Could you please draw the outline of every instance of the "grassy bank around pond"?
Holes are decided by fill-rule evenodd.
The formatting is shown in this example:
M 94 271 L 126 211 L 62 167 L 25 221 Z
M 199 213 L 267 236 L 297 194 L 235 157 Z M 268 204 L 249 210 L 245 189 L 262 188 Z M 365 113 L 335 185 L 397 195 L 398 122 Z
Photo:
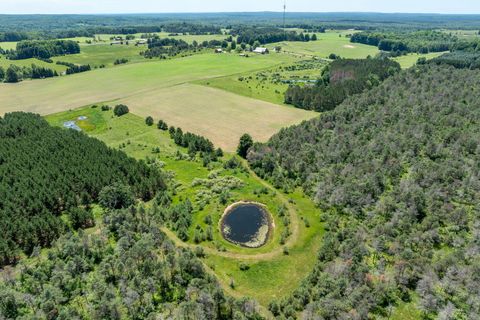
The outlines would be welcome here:
M 265 307 L 273 299 L 288 296 L 311 271 L 315 263 L 315 257 L 321 242 L 323 228 L 320 218 L 320 210 L 298 190 L 289 195 L 274 189 L 267 183 L 259 178 L 242 163 L 242 167 L 233 169 L 225 169 L 222 163 L 204 167 L 199 159 L 192 161 L 184 158 L 178 159 L 178 153 L 186 153 L 185 149 L 177 147 L 170 138 L 168 133 L 146 125 L 144 119 L 132 114 L 115 117 L 111 111 L 101 111 L 100 107 L 92 108 L 90 106 L 45 117 L 53 125 L 62 126 L 65 121 L 74 120 L 86 115 L 87 119 L 77 123 L 87 134 L 103 141 L 109 146 L 122 149 L 129 155 L 138 159 L 153 158 L 160 167 L 173 175 L 176 193 L 172 200 L 174 204 L 189 199 L 193 202 L 193 222 L 189 230 L 190 239 L 186 242 L 181 241 L 173 231 L 167 230 L 173 241 L 179 246 L 185 246 L 194 249 L 201 246 L 207 255 L 203 260 L 206 266 L 214 272 L 223 286 L 236 296 L 248 296 L 256 299 Z M 272 215 L 276 225 L 272 240 L 262 247 L 256 249 L 244 248 L 230 243 L 222 238 L 219 228 L 213 228 L 213 241 L 203 241 L 195 244 L 194 237 L 196 227 L 207 228 L 205 217 L 210 216 L 215 227 L 228 204 L 241 200 L 253 201 L 265 204 Z M 210 190 L 193 182 L 197 179 L 208 179 L 214 175 L 220 182 L 223 176 L 241 181 L 241 187 L 230 190 L 227 203 L 222 203 L 217 194 L 211 194 L 209 201 L 197 196 Z M 278 214 L 281 206 L 286 206 L 290 215 L 290 223 L 288 227 L 292 232 L 285 245 L 280 244 L 281 233 L 287 228 Z M 228 161 L 233 156 L 227 153 L 221 162 Z M 153 152 L 158 146 L 160 153 Z M 288 255 L 284 251 L 284 247 L 288 248 Z M 247 266 L 241 270 L 240 265 Z

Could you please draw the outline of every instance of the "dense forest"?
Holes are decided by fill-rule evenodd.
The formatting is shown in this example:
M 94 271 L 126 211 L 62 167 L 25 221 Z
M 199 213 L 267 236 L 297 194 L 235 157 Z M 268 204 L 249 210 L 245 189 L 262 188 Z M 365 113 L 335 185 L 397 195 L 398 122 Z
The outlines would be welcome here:
M 458 38 L 446 33 L 435 31 L 426 31 L 402 32 L 399 30 L 396 32 L 361 32 L 352 35 L 351 42 L 356 43 L 360 43 L 374 46 L 378 46 L 379 50 L 385 51 L 402 52 L 414 52 L 423 53 L 447 51 L 453 49 L 458 41 Z
M 323 208 L 326 230 L 315 269 L 290 298 L 272 302 L 269 309 L 276 315 L 294 316 L 295 311 L 303 311 L 305 319 L 366 319 L 374 315 L 388 317 L 393 305 L 414 300 L 426 319 L 477 319 L 480 312 L 478 301 L 480 285 L 480 76 L 477 70 L 458 69 L 448 66 L 424 65 L 403 71 L 364 94 L 348 99 L 333 111 L 297 126 L 282 130 L 266 144 L 256 144 L 248 153 L 249 164 L 259 175 L 272 181 L 276 187 L 290 190 L 299 185 Z
M 0 265 L 16 262 L 22 250 L 29 254 L 38 246 L 48 246 L 68 227 L 63 215 L 73 224 L 78 219 L 91 218 L 90 206 L 98 200 L 105 188 L 113 186 L 121 190 L 127 190 L 130 197 L 151 200 L 158 191 L 164 189 L 164 182 L 159 172 L 143 163 L 128 157 L 122 152 L 108 148 L 104 143 L 75 131 L 52 127 L 38 115 L 23 113 L 10 113 L 0 120 Z M 104 192 L 104 202 L 112 198 L 119 203 L 120 192 Z M 84 210 L 79 213 L 78 208 Z
M 480 69 L 480 52 L 458 51 L 451 52 L 447 53 L 433 59 L 429 60 L 428 63 L 436 64 L 440 65 L 441 64 L 451 65 L 457 68 Z M 419 63 L 427 63 L 427 61 L 421 60 L 420 59 Z
M 17 43 L 16 50 L 9 53 L 7 56 L 10 59 L 26 59 L 31 58 L 48 59 L 55 56 L 80 53 L 80 47 L 78 43 L 74 41 L 68 40 L 25 40 Z
M 314 86 L 304 85 L 306 86 L 294 85 L 289 86 L 285 94 L 285 103 L 294 105 L 294 107 L 321 112 L 333 109 L 351 95 L 360 93 L 366 89 L 376 86 L 387 78 L 400 70 L 400 65 L 396 62 L 384 58 L 378 59 L 370 59 L 339 59 L 334 61 L 322 71 L 322 78 L 318 80 Z
M 214 277 L 208 273 L 197 256 L 201 257 L 203 253 L 197 252 L 195 256 L 190 250 L 176 248 L 160 229 L 162 225 L 158 212 L 161 208 L 156 206 L 147 210 L 143 207 L 108 211 L 103 214 L 103 231 L 89 234 L 81 232 L 77 234 L 69 233 L 58 239 L 46 257 L 39 256 L 39 251 L 33 252 L 31 262 L 22 266 L 16 275 L 5 270 L 3 280 L 0 284 L 0 318 L 13 319 L 57 319 L 61 320 L 80 319 L 243 319 L 260 319 L 256 303 L 248 299 L 236 300 L 226 296 Z

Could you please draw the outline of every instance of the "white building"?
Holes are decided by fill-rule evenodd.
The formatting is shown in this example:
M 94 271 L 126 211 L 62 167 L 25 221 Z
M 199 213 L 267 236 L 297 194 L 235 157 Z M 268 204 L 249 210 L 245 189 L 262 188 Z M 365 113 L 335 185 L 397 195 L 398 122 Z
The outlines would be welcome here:
M 255 53 L 262 54 L 268 54 L 269 52 L 267 48 L 262 47 L 258 47 L 252 51 Z

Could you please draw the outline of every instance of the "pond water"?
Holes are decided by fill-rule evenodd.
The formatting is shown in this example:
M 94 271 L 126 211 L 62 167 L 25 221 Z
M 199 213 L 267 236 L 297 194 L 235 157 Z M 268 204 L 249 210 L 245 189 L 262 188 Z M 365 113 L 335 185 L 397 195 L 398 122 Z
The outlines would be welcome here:
M 223 237 L 228 241 L 245 247 L 254 248 L 261 247 L 267 242 L 271 228 L 270 217 L 268 212 L 262 206 L 255 204 L 249 204 L 240 204 L 235 206 L 226 213 L 222 219 L 221 224 L 221 229 Z

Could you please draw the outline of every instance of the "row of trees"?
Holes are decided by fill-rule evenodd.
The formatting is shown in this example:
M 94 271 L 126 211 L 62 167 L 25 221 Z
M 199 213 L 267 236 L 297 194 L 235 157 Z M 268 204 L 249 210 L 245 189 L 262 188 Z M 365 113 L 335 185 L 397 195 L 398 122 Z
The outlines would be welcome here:
M 101 142 L 76 131 L 52 127 L 38 115 L 23 113 L 10 113 L 0 120 L 0 208 L 0 265 L 14 263 L 22 251 L 30 254 L 36 246 L 48 246 L 63 232 L 66 226 L 60 215 L 78 207 L 84 207 L 97 202 L 102 191 L 105 187 L 117 184 L 128 186 L 135 198 L 146 200 L 152 199 L 158 190 L 165 188 L 161 175 L 157 170 L 126 156 L 123 152 L 111 149 Z
M 316 33 L 312 35 L 300 33 L 290 31 L 286 32 L 284 30 L 277 28 L 265 27 L 259 28 L 242 26 L 234 28 L 230 32 L 232 36 L 237 36 L 236 44 L 240 44 L 244 43 L 253 46 L 255 42 L 257 42 L 262 45 L 270 43 L 285 41 L 301 41 L 303 42 L 316 41 L 317 39 Z
M 8 83 L 16 83 L 21 81 L 24 79 L 39 79 L 53 77 L 58 76 L 58 73 L 54 70 L 48 68 L 40 67 L 32 63 L 31 67 L 26 67 L 28 66 L 21 67 L 14 65 L 10 65 L 6 70 L 0 67 L 0 82 L 4 81 Z
M 291 85 L 285 93 L 285 103 L 294 105 L 294 107 L 321 112 L 331 110 L 341 103 L 348 97 L 378 85 L 387 78 L 400 70 L 400 65 L 396 62 L 386 59 L 369 59 L 360 60 L 350 59 L 339 59 L 334 61 L 322 71 L 322 78 L 318 80 L 314 86 L 307 86 Z
M 440 56 L 430 60 L 427 63 L 431 63 L 439 65 L 442 64 L 451 65 L 457 68 L 480 69 L 480 52 L 460 51 L 456 51 L 452 52 L 446 53 Z M 420 63 L 426 63 L 427 61 L 420 61 Z
M 269 309 L 277 316 L 294 317 L 299 310 L 308 319 L 339 319 L 355 317 L 359 319 L 388 316 L 397 303 L 407 303 L 418 297 L 411 307 L 419 307 L 426 319 L 475 319 L 480 312 L 477 301 L 479 260 L 480 192 L 480 109 L 476 107 L 480 96 L 480 76 L 476 70 L 458 69 L 448 66 L 425 65 L 402 71 L 371 90 L 347 100 L 333 111 L 297 126 L 282 130 L 265 145 L 256 144 L 248 153 L 249 164 L 259 175 L 272 181 L 275 185 L 288 190 L 300 185 L 322 208 L 326 231 L 314 270 L 296 291 L 288 298 L 273 302 Z
M 56 64 L 58 65 L 62 65 L 67 66 L 66 74 L 68 75 L 78 73 L 89 71 L 91 70 L 91 66 L 89 65 L 77 65 L 72 63 L 60 61 L 57 61 Z

